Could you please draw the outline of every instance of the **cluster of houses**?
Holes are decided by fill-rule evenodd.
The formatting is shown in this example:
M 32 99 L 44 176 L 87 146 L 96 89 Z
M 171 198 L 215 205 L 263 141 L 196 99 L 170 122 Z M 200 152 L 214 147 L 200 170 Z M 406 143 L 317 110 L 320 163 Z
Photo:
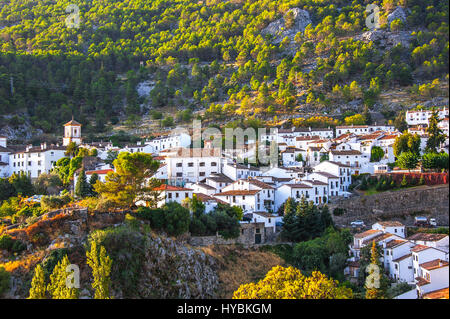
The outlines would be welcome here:
M 362 125 L 338 126 L 334 129 L 330 128 L 294 128 L 289 129 L 275 128 L 268 133 L 261 136 L 259 146 L 276 142 L 279 163 L 262 167 L 241 164 L 239 152 L 231 152 L 213 147 L 211 141 L 206 140 L 203 148 L 191 148 L 192 140 L 188 132 L 179 132 L 119 148 L 110 143 L 83 143 L 80 124 L 73 119 L 64 125 L 63 145 L 18 146 L 8 145 L 6 137 L 0 137 L 0 177 L 6 177 L 16 173 L 24 172 L 34 179 L 44 173 L 49 173 L 59 159 L 64 158 L 67 145 L 72 142 L 83 147 L 96 150 L 95 159 L 91 159 L 90 165 L 84 163 L 87 176 L 97 174 L 100 180 L 104 180 L 107 174 L 113 170 L 111 166 L 105 163 L 111 152 L 142 152 L 152 154 L 161 164 L 154 176 L 168 185 L 164 191 L 165 201 L 180 201 L 195 194 L 208 204 L 208 209 L 213 209 L 216 203 L 222 202 L 241 207 L 245 214 L 251 214 L 258 219 L 276 212 L 289 197 L 299 200 L 303 197 L 319 206 L 337 197 L 346 197 L 350 195 L 349 189 L 352 174 L 385 172 L 388 168 L 387 164 L 395 161 L 393 146 L 395 140 L 401 133 L 388 125 Z M 420 115 L 416 112 L 407 112 L 406 118 L 412 129 L 418 126 L 423 127 L 430 115 L 430 111 L 421 111 Z M 242 152 L 249 156 L 257 154 L 256 143 L 249 139 Z M 371 161 L 371 151 L 376 146 L 383 150 L 384 154 L 378 161 Z M 448 109 L 443 109 L 439 114 L 448 123 Z M 74 184 L 78 180 L 75 173 Z
M 397 283 L 404 282 L 416 287 L 396 299 L 407 299 L 426 298 L 433 299 L 448 298 L 449 286 L 449 236 L 444 234 L 424 233 L 417 233 L 408 237 L 406 232 L 406 228 L 402 223 L 395 221 L 385 221 L 373 224 L 371 229 L 354 235 L 353 243 L 349 245 L 351 258 L 349 260 L 346 273 L 352 277 L 358 277 L 360 269 L 361 248 L 368 246 L 372 246 L 373 242 L 381 247 L 382 252 L 381 261 L 385 272 L 391 280 Z
M 264 232 L 275 233 L 283 218 L 277 213 L 289 197 L 299 201 L 303 198 L 318 205 L 327 203 L 338 197 L 348 197 L 353 174 L 386 172 L 389 163 L 395 162 L 393 147 L 395 139 L 402 133 L 387 125 L 361 125 L 339 126 L 335 128 L 313 128 L 271 129 L 270 133 L 260 136 L 260 143 L 248 139 L 244 149 L 231 151 L 213 147 L 211 141 L 205 141 L 203 148 L 191 148 L 192 140 L 189 134 L 180 132 L 119 148 L 110 143 L 97 142 L 88 144 L 83 142 L 80 123 L 73 119 L 64 125 L 63 145 L 18 146 L 8 145 L 6 137 L 0 137 L 0 177 L 8 177 L 15 173 L 25 172 L 33 179 L 51 171 L 58 160 L 64 157 L 67 146 L 71 141 L 84 148 L 96 150 L 96 156 L 83 163 L 88 177 L 96 173 L 102 182 L 113 168 L 105 162 L 112 152 L 140 152 L 152 154 L 161 164 L 153 177 L 164 182 L 155 190 L 160 192 L 159 207 L 171 201 L 181 203 L 187 198 L 195 197 L 204 203 L 207 213 L 213 210 L 219 203 L 242 207 L 245 221 L 240 222 L 264 226 Z M 413 284 L 417 287 L 406 298 L 422 298 L 439 295 L 439 290 L 448 293 L 448 236 L 436 234 L 417 234 L 406 238 L 405 226 L 397 222 L 380 222 L 373 225 L 371 230 L 356 235 L 350 249 L 352 256 L 346 271 L 349 275 L 358 276 L 360 249 L 374 241 L 384 249 L 382 259 L 386 271 L 393 280 Z M 243 163 L 239 160 L 243 154 L 247 156 L 255 155 L 261 145 L 267 146 L 273 142 L 277 145 L 278 164 L 261 167 Z M 411 132 L 419 132 L 424 147 L 427 139 L 425 131 L 431 111 L 412 111 L 405 114 Z M 447 141 L 441 148 L 448 153 L 448 108 L 438 112 L 442 121 L 438 124 L 447 136 Z M 385 154 L 375 162 L 371 157 L 373 147 L 380 147 Z M 74 177 L 74 186 L 78 177 L 78 171 Z

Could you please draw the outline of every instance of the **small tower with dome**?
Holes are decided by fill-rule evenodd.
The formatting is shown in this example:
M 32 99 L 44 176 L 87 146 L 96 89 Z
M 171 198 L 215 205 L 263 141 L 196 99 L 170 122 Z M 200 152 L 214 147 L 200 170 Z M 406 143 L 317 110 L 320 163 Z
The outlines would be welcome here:
M 82 144 L 81 130 L 81 126 L 83 126 L 72 118 L 72 120 L 65 124 L 64 125 L 64 129 L 63 146 L 67 146 L 70 142 L 74 142 L 78 145 Z

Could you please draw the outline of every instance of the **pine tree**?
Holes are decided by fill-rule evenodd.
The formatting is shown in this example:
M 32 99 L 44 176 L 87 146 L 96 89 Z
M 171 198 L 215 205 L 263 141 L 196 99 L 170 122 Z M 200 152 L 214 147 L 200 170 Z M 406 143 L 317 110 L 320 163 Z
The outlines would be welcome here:
M 110 277 L 112 262 L 111 258 L 106 254 L 106 249 L 102 246 L 100 246 L 100 252 L 98 246 L 96 242 L 92 240 L 91 245 L 91 250 L 86 252 L 87 260 L 87 264 L 91 267 L 93 275 L 94 280 L 92 286 L 95 290 L 94 299 L 110 299 L 110 294 L 109 290 L 110 286 Z
M 45 277 L 44 272 L 42 267 L 39 263 L 35 268 L 35 271 L 34 276 L 32 280 L 31 287 L 29 291 L 29 295 L 28 299 L 46 299 L 46 294 Z
M 51 294 L 52 299 L 77 299 L 79 293 L 77 288 L 68 288 L 66 281 L 69 273 L 65 271 L 70 264 L 67 254 L 55 267 L 50 277 L 50 283 L 47 287 L 47 291 Z
M 281 234 L 284 239 L 289 240 L 294 240 L 294 232 L 296 225 L 295 226 L 296 221 L 296 217 L 295 210 L 296 204 L 293 198 L 289 197 L 286 202 L 285 204 L 283 220 L 283 227 L 282 232 Z
M 441 144 L 445 142 L 445 136 L 442 131 L 439 127 L 438 124 L 440 121 L 438 113 L 438 111 L 434 110 L 430 118 L 429 119 L 429 124 L 427 130 L 428 135 L 428 139 L 426 145 L 426 151 L 429 152 L 437 152 L 437 150 L 440 146 Z
M 94 173 L 95 174 L 92 174 L 89 180 L 89 186 L 90 192 L 89 190 L 90 196 L 96 196 L 97 194 L 94 189 L 94 186 L 97 181 L 98 179 L 99 181 L 98 174 Z
M 90 193 L 90 185 L 87 181 L 86 175 L 84 169 L 83 167 L 77 180 L 77 182 L 75 188 L 75 195 L 80 198 L 83 198 L 89 195 Z

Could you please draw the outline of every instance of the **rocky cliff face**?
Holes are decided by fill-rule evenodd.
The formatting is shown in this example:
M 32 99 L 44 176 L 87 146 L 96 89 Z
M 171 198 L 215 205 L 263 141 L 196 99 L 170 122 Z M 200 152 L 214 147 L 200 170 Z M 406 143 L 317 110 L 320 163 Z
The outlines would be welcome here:
M 276 37 L 275 38 L 274 43 L 280 43 L 286 36 L 292 41 L 294 40 L 295 36 L 298 32 L 303 32 L 307 26 L 307 25 L 312 23 L 309 13 L 307 11 L 297 8 L 292 9 L 288 10 L 284 17 L 275 21 L 271 23 L 265 28 L 261 32 L 262 35 L 270 34 Z M 293 27 L 287 28 L 285 18 L 288 13 L 289 15 L 291 11 L 294 18 L 294 22 Z
M 182 241 L 169 238 L 163 235 L 147 231 L 143 231 L 143 227 L 136 229 L 127 226 L 124 221 L 125 213 L 88 213 L 86 209 L 76 210 L 58 211 L 47 214 L 28 227 L 8 230 L 8 234 L 20 239 L 26 243 L 29 248 L 13 261 L 9 261 L 11 256 L 4 255 L 0 250 L 0 265 L 8 265 L 6 269 L 12 273 L 11 290 L 6 294 L 5 298 L 28 298 L 28 291 L 34 267 L 39 263 L 45 262 L 55 251 L 65 249 L 71 263 L 78 265 L 80 269 L 80 298 L 89 299 L 94 295 L 92 290 L 90 269 L 86 264 L 86 244 L 92 231 L 103 230 L 109 236 L 106 245 L 107 252 L 113 260 L 112 287 L 111 295 L 115 298 L 165 298 L 200 299 L 216 297 L 216 292 L 219 282 L 218 277 L 214 269 L 215 262 L 213 257 L 206 254 L 201 250 L 190 247 Z M 136 279 L 132 284 L 125 285 L 127 277 Z M 114 231 L 123 228 L 126 232 Z M 128 272 L 133 274 L 129 276 L 123 274 Z M 134 262 L 137 257 L 141 262 Z M 146 224 L 140 222 L 141 227 Z
M 166 298 L 199 299 L 212 298 L 217 297 L 215 293 L 218 286 L 218 277 L 213 269 L 214 265 L 214 259 L 199 250 L 188 247 L 171 239 L 162 237 L 150 238 L 147 251 L 141 279 L 137 288 L 139 295 L 143 298 Z

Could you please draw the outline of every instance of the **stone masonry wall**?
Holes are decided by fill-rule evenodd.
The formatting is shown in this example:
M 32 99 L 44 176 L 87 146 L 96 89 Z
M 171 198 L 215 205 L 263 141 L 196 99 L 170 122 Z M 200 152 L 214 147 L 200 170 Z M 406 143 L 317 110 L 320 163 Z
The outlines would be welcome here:
M 402 190 L 384 192 L 377 194 L 365 196 L 358 196 L 347 199 L 341 199 L 329 205 L 331 214 L 334 208 L 339 207 L 347 210 L 342 216 L 333 216 L 335 223 L 341 226 L 349 226 L 350 222 L 356 220 L 362 220 L 369 226 L 377 221 L 390 220 L 396 220 L 408 226 L 414 225 L 414 216 L 426 216 L 430 218 L 435 218 L 439 226 L 449 226 L 449 185 L 425 186 Z

